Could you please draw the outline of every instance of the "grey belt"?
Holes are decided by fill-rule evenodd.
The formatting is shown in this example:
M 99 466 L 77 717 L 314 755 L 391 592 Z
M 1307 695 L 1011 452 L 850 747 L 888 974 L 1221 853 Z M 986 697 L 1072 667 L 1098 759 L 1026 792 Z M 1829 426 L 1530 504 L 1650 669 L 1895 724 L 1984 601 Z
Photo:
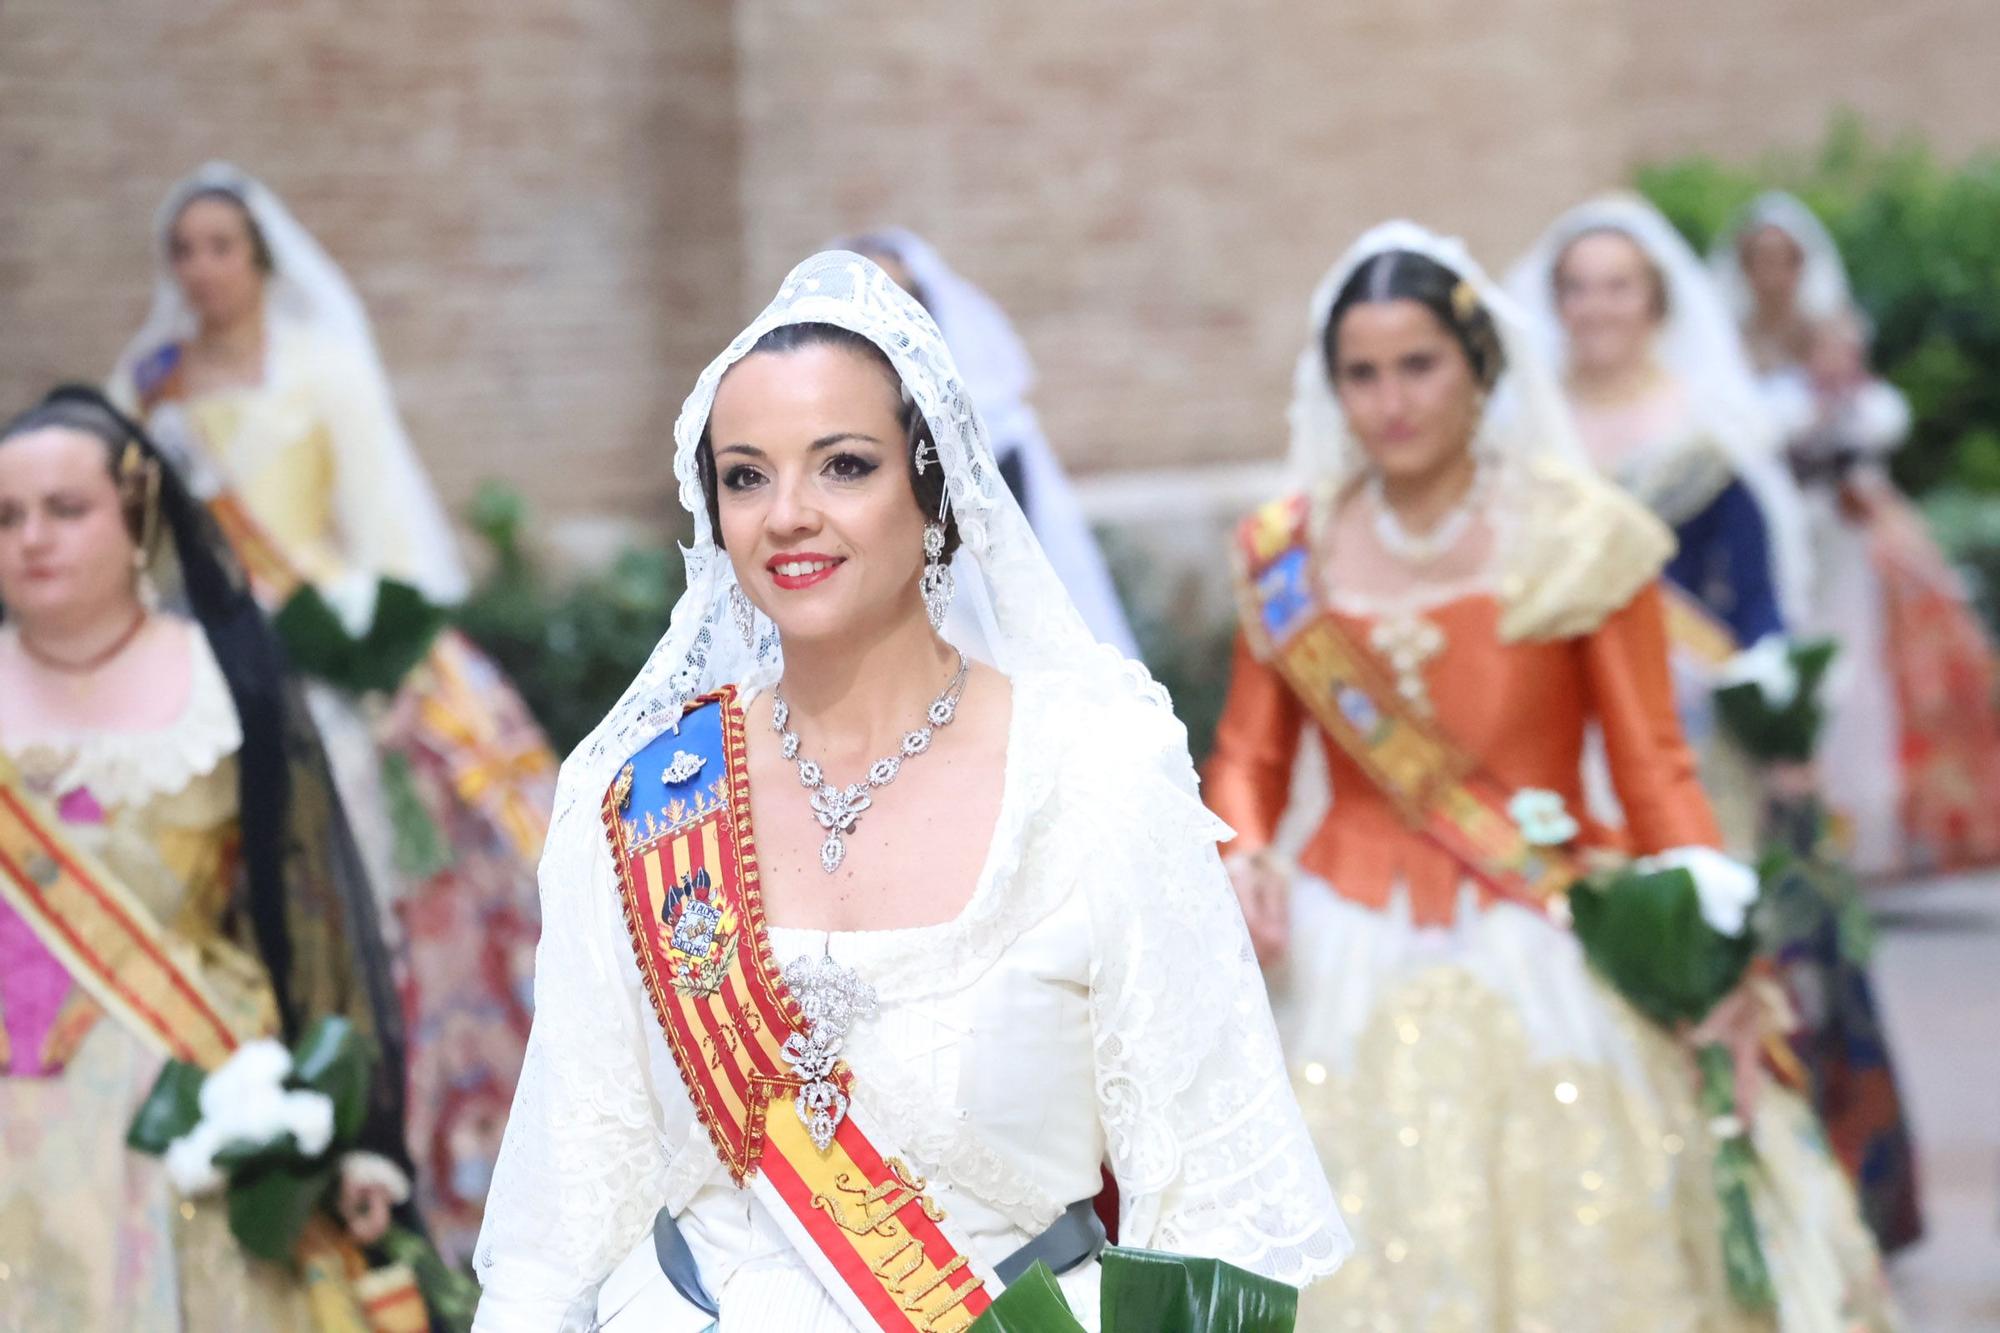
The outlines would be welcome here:
M 1094 1259 L 1107 1244 L 1106 1232 L 1095 1211 L 1094 1200 L 1085 1198 L 1070 1205 L 1048 1228 L 997 1264 L 995 1271 L 1003 1283 L 1013 1283 L 1039 1260 L 1060 1276 Z M 702 1312 L 719 1317 L 719 1303 L 706 1289 L 691 1251 L 674 1217 L 664 1208 L 657 1214 L 653 1231 L 656 1254 L 664 1274 L 680 1296 Z

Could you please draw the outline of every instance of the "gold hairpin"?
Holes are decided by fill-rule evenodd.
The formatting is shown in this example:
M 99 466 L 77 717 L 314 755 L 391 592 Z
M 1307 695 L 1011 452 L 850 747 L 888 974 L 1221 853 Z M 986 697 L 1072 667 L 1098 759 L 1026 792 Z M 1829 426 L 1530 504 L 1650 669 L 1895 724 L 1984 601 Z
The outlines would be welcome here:
M 1451 295 L 1451 303 L 1455 316 L 1462 322 L 1469 321 L 1480 307 L 1479 295 L 1473 285 L 1468 280 L 1462 279 L 1454 286 Z

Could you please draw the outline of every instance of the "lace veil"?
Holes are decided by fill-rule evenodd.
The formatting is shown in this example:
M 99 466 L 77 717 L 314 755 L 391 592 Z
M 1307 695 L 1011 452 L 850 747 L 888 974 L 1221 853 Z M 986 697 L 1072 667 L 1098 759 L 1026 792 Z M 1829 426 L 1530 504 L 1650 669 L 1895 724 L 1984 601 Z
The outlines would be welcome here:
M 266 281 L 266 311 L 269 324 L 305 329 L 339 349 L 368 381 L 369 397 L 393 404 L 390 386 L 365 309 L 340 267 L 268 187 L 229 163 L 210 162 L 174 186 L 154 217 L 153 233 L 157 268 L 153 302 L 146 320 L 120 357 L 114 379 L 129 384 L 139 363 L 168 345 L 185 341 L 197 332 L 198 318 L 172 275 L 169 259 L 172 229 L 184 206 L 197 194 L 219 190 L 239 199 L 255 221 L 269 251 L 273 268 Z M 378 503 L 397 506 L 399 524 L 413 546 L 413 566 L 423 572 L 425 594 L 445 603 L 464 597 L 469 581 L 455 542 L 450 521 L 399 419 L 391 410 L 384 427 L 392 434 L 380 447 L 383 475 Z
M 1556 266 L 1568 245 L 1587 232 L 1606 230 L 1629 236 L 1648 257 L 1666 283 L 1668 314 L 1656 336 L 1656 353 L 1663 368 L 1683 383 L 1696 430 L 1724 454 L 1732 469 L 1756 499 L 1767 526 L 1780 605 L 1788 619 L 1795 619 L 1806 604 L 1810 564 L 1803 504 L 1782 459 L 1782 433 L 1763 400 L 1747 350 L 1703 262 L 1659 210 L 1634 194 L 1605 195 L 1568 211 L 1550 227 L 1509 275 L 1508 288 L 1559 368 L 1567 363 L 1567 350 L 1555 299 Z
M 1289 465 L 1297 485 L 1340 489 L 1360 474 L 1365 459 L 1340 407 L 1323 354 L 1324 335 L 1335 299 L 1352 274 L 1375 255 L 1406 250 L 1432 259 L 1469 282 L 1497 326 L 1506 366 L 1489 400 L 1473 446 L 1491 461 L 1510 467 L 1540 456 L 1584 466 L 1584 457 L 1559 386 L 1527 318 L 1473 259 L 1460 240 L 1440 236 L 1411 221 L 1395 220 L 1367 231 L 1325 275 L 1310 300 L 1308 340 L 1297 358 L 1289 416 L 1290 434 Z
M 771 302 L 701 374 L 675 423 L 675 469 L 681 502 L 693 524 L 693 540 L 684 550 L 688 582 L 662 640 L 623 697 L 564 765 L 557 803 L 558 819 L 567 817 L 580 798 L 594 824 L 596 801 L 628 757 L 678 718 L 688 700 L 726 684 L 764 684 L 782 671 L 782 649 L 774 626 L 759 612 L 755 617 L 754 643 L 747 645 L 729 615 L 728 597 L 736 576 L 710 527 L 695 458 L 719 381 L 766 333 L 785 325 L 819 322 L 846 328 L 869 339 L 887 356 L 930 427 L 945 472 L 948 501 L 962 540 L 951 565 L 958 590 L 944 634 L 954 645 L 1010 675 L 1039 671 L 1072 677 L 1107 701 L 1122 697 L 1144 700 L 1166 743 L 1185 749 L 1184 733 L 1164 693 L 1140 665 L 1096 641 L 1052 568 L 1021 509 L 1005 486 L 968 387 L 930 314 L 872 262 L 855 253 L 835 250 L 813 255 L 789 273 Z
M 1709 264 L 1717 286 L 1739 326 L 1754 314 L 1755 299 L 1742 268 L 1739 246 L 1745 237 L 1766 227 L 1776 227 L 1800 247 L 1804 259 L 1796 293 L 1796 310 L 1809 323 L 1837 316 L 1851 305 L 1852 299 L 1846 267 L 1835 241 L 1819 218 L 1796 196 L 1775 190 L 1757 197 L 1717 239 L 1710 252 Z

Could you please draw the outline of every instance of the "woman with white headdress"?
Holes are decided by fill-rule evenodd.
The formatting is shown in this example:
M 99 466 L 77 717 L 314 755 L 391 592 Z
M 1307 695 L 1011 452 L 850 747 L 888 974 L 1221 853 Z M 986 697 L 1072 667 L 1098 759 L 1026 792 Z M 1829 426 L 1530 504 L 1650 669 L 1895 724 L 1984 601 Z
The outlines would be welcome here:
M 1666 566 L 1681 717 L 1733 850 L 1747 856 L 1757 844 L 1763 789 L 1744 755 L 1718 730 L 1710 695 L 1735 654 L 1788 631 L 1804 612 L 1810 568 L 1802 500 L 1784 464 L 1779 431 L 1762 398 L 1740 340 L 1699 260 L 1662 215 L 1637 196 L 1610 195 L 1582 204 L 1557 220 L 1511 274 L 1508 287 L 1550 349 L 1589 461 L 1643 502 L 1675 531 L 1677 550 Z
M 1888 473 L 1888 458 L 1909 437 L 1910 409 L 1901 392 L 1868 369 L 1868 324 L 1851 302 L 1847 272 L 1832 237 L 1804 203 L 1775 191 L 1759 197 L 1719 240 L 1710 261 L 1759 366 L 1767 400 L 1789 434 L 1789 460 L 1805 497 L 1815 570 L 1804 625 L 1839 642 L 1845 666 L 1830 692 L 1821 767 L 1827 796 L 1847 829 L 1856 869 L 1876 877 L 2000 860 L 2000 814 L 1990 796 L 2000 788 L 2000 713 L 1970 703 L 1994 698 L 2000 664 L 1958 577 Z
M 986 426 L 1003 479 L 1021 505 L 1040 544 L 1092 633 L 1127 656 L 1138 657 L 1138 648 L 1107 565 L 1084 512 L 1027 396 L 1035 385 L 1035 367 L 1011 321 L 987 293 L 952 269 L 927 241 L 904 228 L 886 228 L 853 239 L 848 247 L 878 262 L 928 310 L 945 337 Z
M 465 638 L 440 627 L 439 605 L 463 596 L 467 582 L 449 523 L 403 429 L 361 303 L 336 264 L 264 185 L 219 162 L 204 167 L 172 189 L 156 220 L 160 273 L 152 312 L 113 374 L 112 394 L 143 419 L 228 537 L 266 608 L 279 610 L 295 663 L 322 676 L 308 693 L 400 961 L 410 1041 L 410 1142 L 417 1148 L 419 1199 L 446 1252 L 468 1252 L 526 1039 L 529 958 L 536 932 L 534 879 L 554 777 L 554 757 L 513 689 Z
M 1691 1051 L 1596 981 L 1566 926 L 1558 861 L 1616 849 L 1679 856 L 1715 895 L 1749 873 L 1711 851 L 1718 834 L 1675 719 L 1659 578 L 1673 545 L 1665 527 L 1584 464 L 1558 390 L 1519 313 L 1455 242 L 1399 221 L 1365 234 L 1317 288 L 1290 411 L 1296 492 L 1251 515 L 1237 534 L 1244 630 L 1204 792 L 1238 834 L 1226 857 L 1266 969 L 1297 1091 L 1359 1248 L 1338 1275 L 1304 1294 L 1301 1328 L 1665 1330 L 1735 1328 L 1709 1179 L 1718 1131 L 1695 1107 Z M 1752 1131 L 1766 1171 L 1758 1217 L 1784 1329 L 1884 1327 L 1876 1260 L 1839 1174 L 1810 1147 L 1817 1130 L 1796 1099 L 1767 1090 Z M 1323 745 L 1334 800 L 1294 864 L 1273 849 L 1303 731 Z M 1600 727 L 1627 822 L 1622 838 L 1583 810 L 1583 742 Z
M 1117 1180 L 1122 1243 L 1220 1259 L 1296 1285 L 1335 1269 L 1348 1242 L 1291 1096 L 1249 941 L 1212 844 L 1220 828 L 1199 803 L 1183 729 L 1143 670 L 1093 639 L 1004 485 L 966 385 L 931 318 L 875 264 L 837 250 L 809 258 L 698 380 L 676 425 L 676 476 L 694 528 L 686 592 L 656 653 L 623 700 L 564 765 L 545 869 L 534 1031 L 476 1258 L 482 1330 L 724 1330 L 963 1329 L 1038 1256 L 1089 1327 L 1096 1327 L 1101 1165 Z

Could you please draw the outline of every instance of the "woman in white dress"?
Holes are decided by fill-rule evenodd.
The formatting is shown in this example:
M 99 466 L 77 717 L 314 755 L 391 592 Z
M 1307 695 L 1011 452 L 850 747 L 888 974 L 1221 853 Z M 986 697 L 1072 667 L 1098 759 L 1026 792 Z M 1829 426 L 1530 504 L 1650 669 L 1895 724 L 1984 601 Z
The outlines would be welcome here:
M 370 679 L 315 679 L 308 693 L 396 953 L 410 1039 L 410 1141 L 416 1150 L 418 1199 L 447 1256 L 468 1255 L 527 1035 L 527 961 L 535 936 L 535 874 L 554 785 L 555 757 L 516 692 L 486 656 L 427 609 L 409 613 L 411 587 L 439 606 L 463 597 L 468 583 L 449 522 L 401 423 L 363 305 L 339 267 L 269 188 L 232 166 L 212 162 L 176 185 L 155 219 L 159 270 L 151 313 L 117 365 L 111 393 L 144 422 L 194 492 L 216 516 L 263 604 L 280 614 L 309 590 L 336 609 L 362 645 L 343 655 L 363 662 Z M 376 631 L 401 621 L 401 641 Z
M 1719 240 L 1709 260 L 1755 360 L 1768 404 L 1788 433 L 1790 459 L 1805 496 L 1815 571 L 1804 619 L 1809 631 L 1839 642 L 1845 665 L 1830 693 L 1822 766 L 1828 799 L 1847 828 L 1855 867 L 1866 876 L 1891 876 L 2000 860 L 2000 822 L 1989 796 L 2000 780 L 2000 712 L 1969 707 L 1969 700 L 1992 698 L 2000 664 L 1960 580 L 1926 528 L 1922 514 L 1895 488 L 1887 463 L 1911 432 L 1910 405 L 1894 386 L 1870 372 L 1867 322 L 1852 305 L 1847 270 L 1832 236 L 1804 202 L 1776 191 L 1759 197 Z
M 705 1327 L 716 1304 L 722 1331 L 969 1326 L 1020 1249 L 1095 1195 L 1107 1163 L 1121 1192 L 1120 1242 L 1218 1258 L 1299 1284 L 1335 1269 L 1349 1243 L 1291 1096 L 1246 931 L 1212 842 L 1224 830 L 1200 805 L 1182 728 L 1143 669 L 1093 640 L 1003 484 L 977 415 L 934 322 L 880 268 L 855 254 L 828 251 L 795 268 L 770 306 L 701 375 L 676 427 L 676 476 L 694 527 L 686 593 L 656 654 L 618 707 L 564 765 L 545 873 L 534 1030 L 476 1257 L 483 1331 Z M 898 1255 L 848 1254 L 885 1241 L 851 1213 L 872 1199 L 894 1214 L 883 1225 L 922 1234 L 929 1268 L 904 1281 Z M 1095 1327 L 1097 1268 L 1085 1258 L 1060 1278 L 1071 1304 Z

